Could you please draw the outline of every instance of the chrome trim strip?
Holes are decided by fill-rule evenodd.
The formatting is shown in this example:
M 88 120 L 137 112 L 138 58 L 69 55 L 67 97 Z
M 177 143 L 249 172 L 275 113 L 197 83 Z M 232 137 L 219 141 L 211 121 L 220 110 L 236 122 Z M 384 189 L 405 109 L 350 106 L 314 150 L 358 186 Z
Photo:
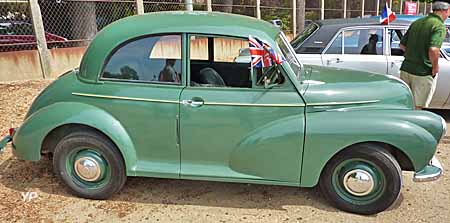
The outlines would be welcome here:
M 341 105 L 360 104 L 375 103 L 380 101 L 378 100 L 373 100 L 369 101 L 364 101 L 342 102 L 333 102 L 315 103 L 311 103 L 306 105 L 297 103 L 289 104 L 265 104 L 243 103 L 236 103 L 208 102 L 204 102 L 204 105 L 228 106 L 243 106 L 266 107 L 294 107 L 317 106 L 330 106 Z M 163 103 L 170 103 L 177 104 L 182 103 L 178 101 L 166 100 L 152 99 L 138 98 L 130 97 L 112 96 L 93 94 L 78 93 L 74 92 L 71 94 L 77 96 L 91 97 L 111 99 L 129 100 L 136 101 L 154 102 Z
M 379 100 L 371 100 L 367 101 L 356 101 L 350 102 L 333 102 L 315 103 L 308 103 L 307 106 L 328 106 L 345 105 L 358 104 L 362 104 L 375 103 L 381 101 Z
M 228 103 L 210 102 L 204 102 L 204 105 L 209 105 L 228 106 L 245 106 L 264 107 L 305 107 L 305 104 L 259 104 L 241 103 Z
M 166 100 L 153 99 L 137 98 L 129 97 L 113 96 L 101 95 L 93 94 L 77 93 L 73 92 L 72 95 L 88 97 L 104 98 L 109 99 L 129 100 L 134 101 L 143 101 L 148 102 L 167 103 L 172 103 L 177 104 L 180 102 L 176 101 Z

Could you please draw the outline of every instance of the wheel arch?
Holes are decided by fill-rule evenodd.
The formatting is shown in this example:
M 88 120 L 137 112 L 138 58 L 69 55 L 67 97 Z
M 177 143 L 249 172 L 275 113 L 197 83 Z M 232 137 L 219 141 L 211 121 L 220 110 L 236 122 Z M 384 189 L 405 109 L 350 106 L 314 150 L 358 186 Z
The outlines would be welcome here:
M 415 169 L 414 163 L 410 157 L 402 150 L 396 146 L 389 143 L 384 142 L 380 141 L 364 141 L 360 142 L 354 143 L 343 148 L 337 151 L 333 154 L 330 157 L 320 168 L 319 174 L 316 179 L 310 181 L 309 185 L 305 185 L 303 181 L 301 186 L 308 187 L 312 187 L 317 185 L 324 170 L 327 165 L 332 159 L 340 154 L 348 151 L 353 149 L 357 146 L 366 144 L 375 145 L 380 147 L 384 149 L 392 155 L 399 164 L 402 171 L 414 171 Z
M 50 105 L 39 110 L 26 119 L 22 125 L 17 131 L 13 138 L 13 143 L 16 148 L 16 155 L 21 159 L 37 161 L 41 158 L 41 153 L 50 153 L 60 139 L 70 131 L 79 128 L 90 128 L 104 135 L 114 143 L 120 152 L 125 164 L 126 170 L 128 176 L 134 176 L 137 163 L 137 159 L 136 150 L 133 143 L 124 126 L 110 114 L 102 109 L 95 106 L 83 103 L 73 102 L 61 102 Z
M 64 124 L 53 129 L 44 137 L 41 147 L 41 154 L 53 153 L 58 143 L 67 135 L 76 131 L 93 131 L 101 135 L 112 142 L 117 148 L 119 148 L 117 144 L 113 139 L 100 130 L 94 127 L 85 124 L 73 123 L 67 123 L 69 124 Z M 126 168 L 126 164 L 123 153 L 119 150 L 119 151 Z

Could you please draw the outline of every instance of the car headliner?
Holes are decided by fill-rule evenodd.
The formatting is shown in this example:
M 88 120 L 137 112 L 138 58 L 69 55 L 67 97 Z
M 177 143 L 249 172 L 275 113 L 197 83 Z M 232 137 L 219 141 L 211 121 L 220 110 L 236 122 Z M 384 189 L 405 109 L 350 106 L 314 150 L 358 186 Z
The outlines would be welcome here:
M 300 47 L 318 48 L 322 48 L 320 54 L 326 46 L 340 29 L 349 27 L 360 26 L 378 26 L 383 27 L 388 26 L 380 24 L 379 19 L 369 18 L 353 18 L 349 19 L 333 19 L 314 21 L 320 28 L 299 46 L 293 46 L 296 50 Z M 394 26 L 408 26 L 412 23 L 409 21 L 400 20 L 396 20 L 388 25 Z
M 121 44 L 133 38 L 149 35 L 163 33 L 187 33 L 208 34 L 232 36 L 247 38 L 250 34 L 266 41 L 270 44 L 274 44 L 273 40 L 281 30 L 270 23 L 255 18 L 246 16 L 216 12 L 197 12 L 175 11 L 173 12 L 162 12 L 150 13 L 142 15 L 131 16 L 114 22 L 103 29 L 97 35 L 88 48 L 81 62 L 79 77 L 86 81 L 96 82 L 104 63 L 111 51 Z

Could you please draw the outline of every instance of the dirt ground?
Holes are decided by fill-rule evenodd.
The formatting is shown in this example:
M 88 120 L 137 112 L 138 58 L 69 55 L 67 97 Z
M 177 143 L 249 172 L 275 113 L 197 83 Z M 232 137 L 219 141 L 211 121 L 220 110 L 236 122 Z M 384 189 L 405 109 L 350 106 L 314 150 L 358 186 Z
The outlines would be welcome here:
M 404 185 L 400 199 L 388 210 L 374 216 L 361 216 L 342 212 L 329 205 L 316 188 L 302 188 L 196 181 L 141 178 L 129 178 L 123 190 L 109 200 L 101 201 L 82 199 L 72 196 L 53 174 L 51 162 L 45 159 L 39 162 L 20 161 L 13 156 L 9 145 L 0 156 L 0 222 L 115 222 L 124 221 L 135 222 L 139 221 L 150 222 L 450 222 L 450 174 L 446 173 L 438 181 L 426 183 L 412 183 L 412 173 L 404 172 Z M 0 83 L 0 136 L 6 135 L 8 128 L 20 125 L 33 98 L 52 81 L 28 81 L 5 83 Z M 450 167 L 450 135 L 439 146 L 437 154 L 445 169 Z M 23 197 L 27 192 L 36 192 L 37 198 L 24 202 Z M 438 112 L 450 121 L 450 112 Z

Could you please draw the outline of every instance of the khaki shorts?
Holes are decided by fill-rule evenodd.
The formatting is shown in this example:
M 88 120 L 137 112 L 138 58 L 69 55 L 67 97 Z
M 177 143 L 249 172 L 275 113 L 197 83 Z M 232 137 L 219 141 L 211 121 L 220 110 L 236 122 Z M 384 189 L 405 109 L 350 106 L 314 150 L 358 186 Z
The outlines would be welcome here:
M 431 101 L 431 100 L 436 88 L 436 86 L 437 74 L 434 79 L 431 75 L 423 76 L 414 75 L 409 73 L 405 71 L 401 71 L 400 74 L 400 78 L 408 84 L 411 89 L 414 98 L 415 104 L 418 107 L 428 107 Z

